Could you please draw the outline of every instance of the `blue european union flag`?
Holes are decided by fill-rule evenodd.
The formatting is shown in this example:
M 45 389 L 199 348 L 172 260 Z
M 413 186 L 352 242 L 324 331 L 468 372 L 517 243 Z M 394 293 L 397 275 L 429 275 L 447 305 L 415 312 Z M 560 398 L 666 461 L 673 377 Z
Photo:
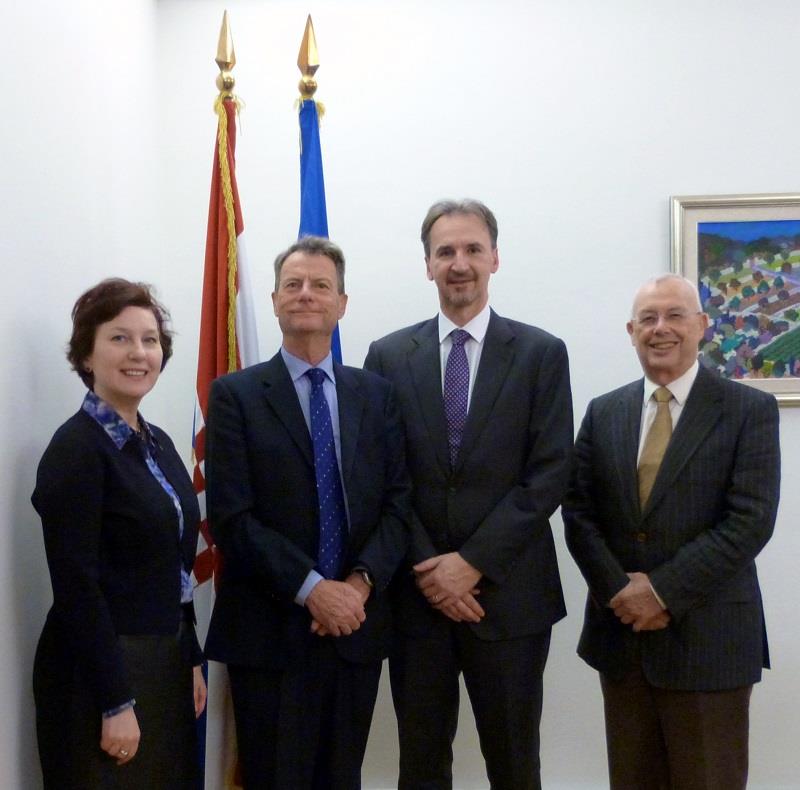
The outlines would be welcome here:
M 312 100 L 304 100 L 301 105 L 299 116 L 301 139 L 301 157 L 300 161 L 301 179 L 301 197 L 300 220 L 298 237 L 310 235 L 328 237 L 328 230 L 324 180 L 319 131 L 319 122 L 316 103 Z M 338 324 L 332 337 L 332 351 L 335 361 L 342 362 L 342 356 Z

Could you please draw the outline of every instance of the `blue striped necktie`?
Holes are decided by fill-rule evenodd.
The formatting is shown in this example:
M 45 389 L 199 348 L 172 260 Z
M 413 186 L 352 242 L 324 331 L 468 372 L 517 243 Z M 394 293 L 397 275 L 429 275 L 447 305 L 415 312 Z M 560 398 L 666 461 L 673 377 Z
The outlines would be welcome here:
M 319 507 L 319 544 L 318 565 L 320 573 L 327 579 L 336 578 L 339 572 L 344 551 L 347 528 L 347 521 L 342 484 L 336 454 L 330 410 L 323 391 L 323 383 L 327 374 L 320 368 L 311 368 L 306 373 L 312 384 L 310 400 L 310 426 L 314 452 L 314 461 Z

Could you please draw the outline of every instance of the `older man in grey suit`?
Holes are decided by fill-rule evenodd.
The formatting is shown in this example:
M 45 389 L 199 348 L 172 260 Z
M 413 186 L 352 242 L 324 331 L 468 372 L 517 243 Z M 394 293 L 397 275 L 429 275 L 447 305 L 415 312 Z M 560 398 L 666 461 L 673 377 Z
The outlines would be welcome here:
M 372 344 L 365 365 L 395 383 L 406 431 L 407 464 L 413 481 L 412 553 L 407 567 L 394 583 L 393 600 L 399 631 L 389 664 L 400 738 L 400 790 L 441 790 L 452 787 L 452 748 L 459 703 L 459 674 L 463 674 L 474 713 L 491 787 L 495 790 L 531 790 L 539 787 L 539 724 L 542 702 L 542 675 L 548 651 L 551 625 L 565 614 L 549 517 L 560 501 L 567 479 L 572 436 L 572 413 L 567 355 L 563 342 L 540 329 L 498 316 L 489 307 L 488 281 L 499 266 L 496 219 L 489 209 L 478 201 L 444 201 L 431 206 L 421 228 L 428 277 L 438 288 L 440 315 L 394 333 Z
M 677 275 L 665 275 L 646 282 L 637 293 L 627 327 L 646 377 L 591 401 L 576 442 L 574 470 L 563 510 L 568 545 L 590 588 L 578 653 L 601 674 L 611 785 L 613 789 L 735 790 L 746 786 L 748 759 L 748 716 L 750 693 L 769 661 L 762 604 L 754 559 L 772 534 L 778 501 L 780 469 L 777 404 L 772 396 L 742 384 L 724 380 L 698 364 L 697 349 L 708 323 L 692 283 Z

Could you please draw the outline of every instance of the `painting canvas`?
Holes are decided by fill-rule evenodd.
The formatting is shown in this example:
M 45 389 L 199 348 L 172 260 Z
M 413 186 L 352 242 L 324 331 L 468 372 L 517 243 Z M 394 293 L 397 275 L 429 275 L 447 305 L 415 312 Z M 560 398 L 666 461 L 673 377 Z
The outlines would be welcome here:
M 720 375 L 772 391 L 783 403 L 800 404 L 800 204 L 788 206 L 787 201 L 798 196 L 774 195 L 748 198 L 773 198 L 773 205 L 744 205 L 749 196 L 724 196 L 720 198 L 674 198 L 682 204 L 673 208 L 673 234 L 676 234 L 675 211 L 682 210 L 683 215 L 678 225 L 681 238 L 673 238 L 673 267 L 697 283 L 702 306 L 709 317 L 709 326 L 698 350 L 701 363 L 717 371 Z M 688 204 L 690 200 L 706 202 L 702 207 Z

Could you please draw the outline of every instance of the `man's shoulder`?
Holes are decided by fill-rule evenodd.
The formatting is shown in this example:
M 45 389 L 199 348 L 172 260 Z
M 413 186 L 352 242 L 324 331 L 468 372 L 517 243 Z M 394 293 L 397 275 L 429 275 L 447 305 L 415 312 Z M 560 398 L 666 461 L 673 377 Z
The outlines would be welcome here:
M 424 331 L 432 327 L 436 329 L 437 323 L 436 318 L 430 318 L 394 331 L 376 340 L 371 345 L 378 350 L 390 350 L 404 347 L 414 338 Z
M 274 370 L 280 360 L 280 355 L 275 355 L 277 356 L 265 362 L 258 363 L 236 371 L 219 376 L 212 382 L 212 386 L 222 386 L 229 389 L 238 390 L 245 389 L 254 385 L 267 377 L 270 371 Z
M 724 378 L 715 370 L 706 368 L 701 364 L 695 384 L 700 387 L 702 392 L 719 393 L 722 397 L 726 405 L 734 407 L 739 404 L 743 409 L 760 408 L 772 408 L 777 410 L 777 402 L 773 394 L 743 382 Z
M 563 341 L 555 335 L 537 326 L 529 324 L 497 314 L 493 310 L 489 325 L 488 332 L 495 331 L 499 329 L 503 329 L 510 332 L 516 337 L 525 341 L 539 344 L 564 346 Z
M 338 380 L 372 391 L 384 391 L 388 392 L 392 386 L 388 381 L 372 371 L 347 365 L 335 363 L 335 372 Z
M 604 410 L 616 408 L 623 402 L 627 402 L 636 397 L 643 398 L 643 379 L 639 378 L 592 398 L 589 404 L 589 409 L 594 410 Z

